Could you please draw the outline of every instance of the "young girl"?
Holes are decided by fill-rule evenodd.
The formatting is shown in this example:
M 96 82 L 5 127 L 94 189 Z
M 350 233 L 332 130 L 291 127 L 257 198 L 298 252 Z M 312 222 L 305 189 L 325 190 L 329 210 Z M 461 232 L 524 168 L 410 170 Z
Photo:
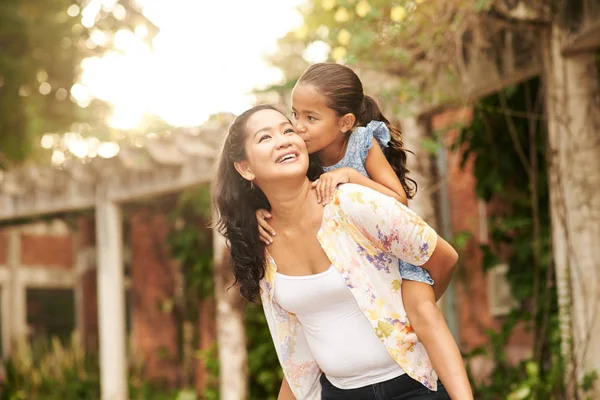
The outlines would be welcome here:
M 324 205 L 332 200 L 336 185 L 343 183 L 354 183 L 366 186 L 393 197 L 406 205 L 416 189 L 416 183 L 406 176 L 406 152 L 402 147 L 400 132 L 382 114 L 374 99 L 364 94 L 361 81 L 351 69 L 335 63 L 323 63 L 310 66 L 300 78 L 292 92 L 292 109 L 297 131 L 305 141 L 313 161 L 324 173 L 312 183 L 317 189 L 317 200 Z M 402 298 L 410 324 L 428 352 L 433 366 L 452 399 L 467 400 L 473 397 L 461 356 L 457 346 L 436 303 L 446 288 L 436 286 L 428 272 L 423 269 L 404 262 L 399 262 L 402 279 Z M 265 243 L 271 244 L 276 233 L 265 220 L 272 216 L 265 210 L 258 210 L 257 216 L 261 238 Z

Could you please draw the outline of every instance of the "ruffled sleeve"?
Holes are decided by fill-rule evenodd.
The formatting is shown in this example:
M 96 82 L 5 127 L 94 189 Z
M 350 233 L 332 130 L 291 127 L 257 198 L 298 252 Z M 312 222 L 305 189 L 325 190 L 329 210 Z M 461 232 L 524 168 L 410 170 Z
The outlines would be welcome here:
M 383 152 L 388 147 L 391 136 L 389 129 L 382 121 L 370 121 L 366 127 L 360 127 L 356 128 L 354 133 L 356 144 L 360 158 L 364 162 L 372 145 L 372 139 L 375 138 Z
M 391 135 L 389 130 L 385 123 L 380 121 L 372 121 L 367 124 L 366 129 L 369 134 L 370 138 L 375 138 L 382 150 L 386 150 L 389 145 L 391 139 Z

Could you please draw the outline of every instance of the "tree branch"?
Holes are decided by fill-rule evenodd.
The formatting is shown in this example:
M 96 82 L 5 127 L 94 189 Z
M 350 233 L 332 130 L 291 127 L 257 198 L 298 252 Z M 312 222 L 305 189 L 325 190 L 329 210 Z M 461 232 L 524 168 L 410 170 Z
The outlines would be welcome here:
M 506 111 L 508 108 L 506 98 L 502 90 L 498 94 L 498 95 L 504 114 L 505 118 L 508 128 L 510 136 L 518 156 L 527 174 L 530 181 L 532 173 L 530 164 L 525 155 L 523 148 L 520 143 L 518 137 L 518 131 L 515 125 L 513 120 Z

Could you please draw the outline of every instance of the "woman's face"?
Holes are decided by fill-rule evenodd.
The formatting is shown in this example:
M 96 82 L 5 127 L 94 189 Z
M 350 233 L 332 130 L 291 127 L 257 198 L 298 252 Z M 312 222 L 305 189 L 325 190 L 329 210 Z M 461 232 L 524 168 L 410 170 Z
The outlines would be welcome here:
M 247 160 L 236 163 L 236 169 L 245 179 L 254 181 L 259 185 L 266 183 L 270 183 L 298 176 L 306 176 L 309 161 L 305 142 L 298 134 L 288 119 L 278 111 L 272 110 L 261 110 L 252 115 L 246 123 L 246 139 L 245 148 Z

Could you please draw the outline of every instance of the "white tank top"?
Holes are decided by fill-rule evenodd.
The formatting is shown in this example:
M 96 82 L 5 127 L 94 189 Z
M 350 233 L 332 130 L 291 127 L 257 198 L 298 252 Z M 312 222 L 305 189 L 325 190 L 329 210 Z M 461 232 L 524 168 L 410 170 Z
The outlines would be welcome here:
M 289 276 L 276 273 L 274 296 L 278 304 L 284 309 L 296 315 L 303 328 L 310 349 L 317 363 L 330 382 L 335 386 L 342 389 L 352 389 L 388 380 L 404 374 L 403 370 L 392 358 L 375 333 L 370 323 L 359 308 L 353 296 L 335 267 L 331 266 L 328 270 L 319 274 L 304 276 Z

